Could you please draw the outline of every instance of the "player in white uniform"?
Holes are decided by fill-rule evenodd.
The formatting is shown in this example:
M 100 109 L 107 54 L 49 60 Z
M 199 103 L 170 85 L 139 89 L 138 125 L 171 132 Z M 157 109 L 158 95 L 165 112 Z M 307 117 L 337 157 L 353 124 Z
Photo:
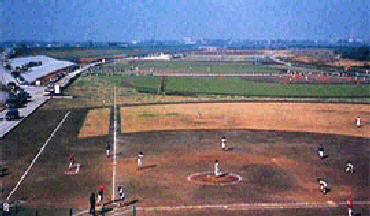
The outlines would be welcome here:
M 218 177 L 221 175 L 220 168 L 218 160 L 215 160 L 214 167 L 214 174 Z
M 125 199 L 125 195 L 124 191 L 123 186 L 119 186 L 118 189 L 119 194 L 121 198 L 121 201 L 124 201 Z
M 324 159 L 324 148 L 322 144 L 320 144 L 320 146 L 318 148 L 318 153 L 321 159 Z
M 352 163 L 348 161 L 347 160 L 346 172 L 348 173 L 352 173 L 350 174 L 354 173 L 354 167 Z
M 69 162 L 70 160 L 69 166 L 69 170 L 71 170 L 73 166 L 74 162 L 74 154 L 70 154 L 69 157 Z
M 111 148 L 110 143 L 107 143 L 106 148 L 106 155 L 108 159 L 110 156 L 110 150 Z
M 361 128 L 361 119 L 362 118 L 358 117 L 356 119 L 356 126 L 359 128 Z
M 327 181 L 326 181 L 323 179 L 319 178 L 318 180 L 320 185 L 320 191 L 325 195 L 328 191 L 327 187 L 328 185 Z
M 225 151 L 226 149 L 227 151 L 226 144 L 226 137 L 223 136 L 221 139 L 221 149 Z
M 139 170 L 142 169 L 143 165 L 143 152 L 139 152 L 138 157 L 138 168 Z

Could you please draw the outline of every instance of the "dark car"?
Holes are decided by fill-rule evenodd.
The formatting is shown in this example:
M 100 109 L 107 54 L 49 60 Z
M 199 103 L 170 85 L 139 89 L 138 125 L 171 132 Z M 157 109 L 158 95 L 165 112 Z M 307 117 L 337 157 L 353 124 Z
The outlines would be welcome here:
M 18 97 L 14 95 L 10 95 L 9 98 L 6 99 L 6 107 L 11 108 L 16 108 L 21 107 L 22 103 L 18 98 Z
M 17 103 L 6 103 L 6 107 L 9 108 L 19 108 L 23 106 Z
M 7 121 L 13 120 L 14 119 L 18 119 L 20 117 L 19 112 L 17 109 L 10 109 L 12 110 L 8 110 L 5 117 Z

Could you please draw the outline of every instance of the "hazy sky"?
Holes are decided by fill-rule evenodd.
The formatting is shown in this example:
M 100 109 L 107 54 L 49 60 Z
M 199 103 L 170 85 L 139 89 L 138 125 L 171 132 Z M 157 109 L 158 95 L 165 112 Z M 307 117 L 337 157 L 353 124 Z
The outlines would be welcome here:
M 217 39 L 325 39 L 348 38 L 351 33 L 357 38 L 364 39 L 370 39 L 369 0 L 322 0 L 308 1 L 304 0 L 290 1 L 259 0 L 253 1 L 214 0 L 204 1 L 178 1 L 174 0 L 158 1 L 127 1 L 123 0 L 115 1 L 82 0 L 38 1 L 25 0 L 9 1 L 5 0 L 0 2 L 2 10 L 1 21 L 2 41 L 14 39 L 19 40 L 63 40 L 84 41 L 88 40 L 99 41 L 126 41 L 148 39 L 182 39 L 187 36 L 196 39 L 206 38 Z

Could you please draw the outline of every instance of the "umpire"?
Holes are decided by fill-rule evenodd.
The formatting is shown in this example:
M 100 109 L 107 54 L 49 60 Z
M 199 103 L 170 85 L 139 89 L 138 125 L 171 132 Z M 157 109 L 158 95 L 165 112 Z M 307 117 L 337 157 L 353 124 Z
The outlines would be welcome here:
M 95 208 L 96 202 L 95 197 L 95 193 L 91 193 L 90 200 L 90 214 L 95 215 Z

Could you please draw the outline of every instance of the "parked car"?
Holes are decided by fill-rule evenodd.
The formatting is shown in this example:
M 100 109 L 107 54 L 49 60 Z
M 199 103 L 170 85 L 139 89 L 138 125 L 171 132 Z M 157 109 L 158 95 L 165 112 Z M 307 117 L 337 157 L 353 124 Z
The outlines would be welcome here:
M 44 95 L 49 95 L 53 93 L 54 89 L 54 87 L 48 87 L 44 89 L 43 94 Z
M 27 102 L 27 100 L 29 97 L 30 96 L 28 92 L 26 92 L 22 89 L 23 90 L 18 90 L 16 95 L 18 99 L 21 103 Z
M 21 107 L 22 103 L 21 102 L 18 98 L 18 97 L 14 95 L 10 95 L 9 98 L 6 99 L 6 107 L 11 108 L 17 108 Z
M 5 117 L 7 121 L 8 121 L 20 118 L 19 111 L 16 109 L 12 109 L 8 110 Z

